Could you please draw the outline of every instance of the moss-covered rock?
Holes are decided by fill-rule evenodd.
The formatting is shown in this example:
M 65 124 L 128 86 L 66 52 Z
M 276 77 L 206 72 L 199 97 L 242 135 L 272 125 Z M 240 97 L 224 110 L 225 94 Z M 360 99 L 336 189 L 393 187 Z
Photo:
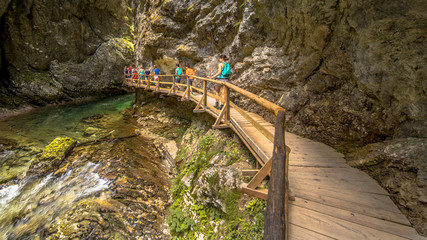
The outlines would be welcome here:
M 68 137 L 57 137 L 48 145 L 44 148 L 43 152 L 37 155 L 30 167 L 28 173 L 33 174 L 41 174 L 51 172 L 57 168 L 62 162 L 66 156 L 75 146 L 77 142 L 73 139 Z

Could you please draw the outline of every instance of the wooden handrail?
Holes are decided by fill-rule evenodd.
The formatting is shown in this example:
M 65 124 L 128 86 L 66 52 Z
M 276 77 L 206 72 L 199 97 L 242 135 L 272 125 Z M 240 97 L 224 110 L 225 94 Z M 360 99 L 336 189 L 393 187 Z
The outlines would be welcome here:
M 171 95 L 179 95 L 182 99 L 196 101 L 197 105 L 193 112 L 207 112 L 217 116 L 213 128 L 232 128 L 240 137 L 239 132 L 233 128 L 235 123 L 232 123 L 231 114 L 231 109 L 236 111 L 269 140 L 274 143 L 273 157 L 267 161 L 254 177 L 249 184 L 242 184 L 242 190 L 247 193 L 267 200 L 267 196 L 265 191 L 256 189 L 262 181 L 269 174 L 271 178 L 268 193 L 268 200 L 266 214 L 264 234 L 264 239 L 287 239 L 288 229 L 287 209 L 288 193 L 288 179 L 289 151 L 286 147 L 285 142 L 285 109 L 259 96 L 227 82 L 196 76 L 190 76 L 195 80 L 199 80 L 203 81 L 203 89 L 191 86 L 190 87 L 188 75 L 181 75 L 182 79 L 187 78 L 187 83 L 176 83 L 176 79 L 177 75 L 157 75 L 159 78 L 152 82 L 157 85 L 150 88 L 151 78 L 154 75 L 144 75 L 144 79 L 125 78 L 124 84 L 131 86 L 135 86 L 134 80 L 137 80 L 137 87 L 143 87 L 141 83 L 146 83 L 145 90 L 156 91 L 162 90 Z M 274 136 L 268 129 L 262 125 L 245 111 L 230 101 L 230 89 L 254 101 L 264 108 L 272 112 L 277 116 Z M 208 92 L 207 89 L 207 82 L 221 85 L 225 87 L 225 95 L 221 97 Z M 208 96 L 222 102 L 224 105 L 221 110 L 215 108 L 207 102 Z M 202 97 L 195 96 L 191 96 L 192 89 L 202 93 Z M 159 77 L 171 77 L 171 82 L 161 82 Z M 161 88 L 160 84 L 171 85 L 171 88 Z M 259 160 L 257 154 L 251 150 L 254 155 L 261 163 L 266 160 Z M 181 91 L 179 87 L 186 87 L 186 91 Z
M 241 88 L 228 82 L 220 81 L 209 78 L 201 77 L 192 75 L 191 78 L 195 79 L 202 80 L 221 85 L 225 86 L 231 89 L 256 102 L 261 106 L 270 111 L 272 111 L 277 117 L 278 111 L 282 110 L 284 111 L 286 110 L 282 107 L 277 105 L 259 96 Z M 158 75 L 156 76 L 163 77 L 174 77 L 178 75 Z M 190 77 L 187 75 L 181 75 L 181 77 Z M 152 75 L 143 75 L 146 76 L 154 76 Z

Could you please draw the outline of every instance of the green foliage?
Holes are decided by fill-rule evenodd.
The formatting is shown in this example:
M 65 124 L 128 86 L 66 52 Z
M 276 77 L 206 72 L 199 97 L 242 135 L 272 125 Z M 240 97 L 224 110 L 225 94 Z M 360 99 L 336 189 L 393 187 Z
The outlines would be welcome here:
M 133 42 L 132 42 L 133 40 L 129 37 L 124 37 L 126 38 L 121 38 L 122 43 L 124 43 L 124 44 L 129 51 L 133 52 L 135 51 Z M 117 45 L 120 47 L 121 47 L 121 45 Z
M 251 4 L 252 2 L 252 0 L 245 0 L 240 6 L 241 9 L 243 7 L 247 4 Z
M 345 152 L 344 148 L 340 147 L 342 146 L 336 145 L 335 144 L 334 148 L 336 151 L 342 154 L 346 153 Z
M 225 227 L 225 231 L 227 234 L 225 239 L 262 239 L 263 235 L 264 223 L 264 218 L 266 202 L 263 200 L 257 199 L 253 199 L 247 203 L 245 208 L 243 212 L 238 214 L 232 219 L 230 219 L 229 223 Z
M 233 27 L 236 27 L 240 25 L 242 21 L 243 20 L 239 20 L 238 22 L 233 25 Z
M 189 215 L 180 208 L 179 204 L 175 203 L 174 202 L 169 209 L 170 214 L 167 220 L 170 230 L 172 234 L 178 236 L 178 237 L 187 235 L 191 229 L 195 224 L 195 220 L 191 219 Z
M 373 161 L 367 162 L 360 166 L 360 169 L 364 170 L 368 170 L 372 172 L 375 170 L 375 166 L 378 164 L 379 160 L 378 156 L 377 158 L 376 156 Z
M 193 9 L 194 5 L 195 4 L 191 4 L 187 9 L 187 12 L 189 12 Z
M 170 191 L 174 199 L 174 204 L 169 208 L 170 216 L 167 221 L 170 227 L 171 233 L 171 239 L 196 239 L 199 234 L 203 234 L 205 239 L 218 239 L 218 236 L 224 236 L 225 239 L 262 239 L 265 207 L 265 202 L 262 200 L 254 199 L 248 202 L 243 209 L 239 204 L 242 204 L 242 194 L 240 189 L 236 189 L 220 188 L 219 184 L 221 177 L 218 171 L 209 176 L 206 180 L 213 195 L 217 196 L 215 201 L 219 201 L 222 207 L 219 207 L 211 201 L 213 196 L 198 196 L 191 205 L 183 205 L 184 196 L 188 196 L 194 192 L 194 184 L 199 178 L 203 171 L 210 167 L 209 161 L 216 155 L 223 159 L 226 165 L 230 165 L 240 160 L 245 152 L 240 149 L 238 144 L 232 140 L 228 141 L 222 141 L 214 135 L 214 131 L 209 131 L 205 134 L 204 130 L 194 128 L 190 128 L 185 132 L 199 139 L 197 149 L 190 156 L 188 147 L 183 147 L 178 153 L 176 161 L 186 160 L 180 167 L 179 174 L 173 182 L 173 185 Z M 185 186 L 183 179 L 187 182 Z M 191 142 L 195 139 L 190 139 Z
M 220 178 L 218 173 L 217 172 L 215 173 L 207 179 L 207 183 L 208 182 L 210 186 L 217 186 L 219 184 Z
M 176 157 L 176 161 L 177 161 L 181 160 L 185 158 L 186 154 L 189 149 L 187 146 L 185 146 L 179 150 Z
M 208 134 L 200 140 L 199 145 L 200 151 L 205 151 L 209 150 L 209 149 L 212 145 L 214 138 L 213 134 Z
M 241 159 L 243 153 L 240 151 L 238 145 L 232 140 L 231 140 L 227 142 L 226 147 L 226 151 L 222 153 L 227 157 L 227 161 L 226 166 L 229 166 Z

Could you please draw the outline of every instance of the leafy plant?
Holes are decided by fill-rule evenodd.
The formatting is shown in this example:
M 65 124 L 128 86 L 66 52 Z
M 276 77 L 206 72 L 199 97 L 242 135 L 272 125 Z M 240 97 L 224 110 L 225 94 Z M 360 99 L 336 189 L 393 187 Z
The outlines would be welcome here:
M 188 214 L 182 211 L 182 210 L 179 206 L 179 204 L 174 203 L 169 209 L 170 214 L 167 220 L 171 233 L 178 236 L 185 236 L 191 229 L 195 224 L 194 220 L 190 218 Z

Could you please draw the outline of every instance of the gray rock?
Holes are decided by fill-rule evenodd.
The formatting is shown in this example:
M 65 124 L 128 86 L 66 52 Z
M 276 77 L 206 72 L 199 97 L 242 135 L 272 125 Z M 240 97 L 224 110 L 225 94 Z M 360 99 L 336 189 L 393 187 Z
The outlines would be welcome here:
M 402 138 L 368 145 L 348 156 L 349 164 L 365 170 L 385 188 L 388 190 L 399 205 L 401 210 L 405 213 L 418 231 L 423 235 L 427 235 L 427 212 L 426 208 L 427 202 L 427 142 L 426 138 Z
M 133 13 L 126 0 L 114 1 L 83 1 L 63 2 L 36 0 L 26 1 L 11 0 L 0 3 L 0 14 L 3 26 L 0 35 L 1 70 L 0 83 L 0 90 L 3 95 L 0 99 L 0 107 L 6 108 L 17 107 L 29 102 L 35 105 L 58 102 L 76 97 L 91 96 L 121 91 L 119 87 L 122 80 L 123 66 L 131 64 L 134 57 L 133 50 L 127 47 L 129 42 L 120 43 L 125 39 L 132 41 L 132 31 Z
M 423 37 L 426 33 L 425 19 L 421 11 L 426 4 L 421 1 L 407 3 L 399 0 L 383 3 L 372 1 L 340 2 L 332 1 L 307 3 L 293 0 L 270 3 L 263 1 L 193 1 L 168 1 L 162 4 L 140 5 L 136 18 L 136 56 L 138 62 L 149 65 L 158 60 L 167 58 L 195 65 L 196 75 L 207 76 L 216 70 L 216 55 L 223 53 L 230 55 L 233 75 L 233 83 L 283 106 L 288 110 L 287 123 L 288 130 L 309 136 L 333 144 L 347 142 L 370 143 L 392 136 L 398 126 L 413 121 L 425 121 L 427 101 L 425 93 L 427 86 L 423 78 L 427 72 L 424 63 L 426 42 Z M 268 119 L 272 119 L 265 111 L 244 100 L 239 100 L 245 108 L 262 113 Z

